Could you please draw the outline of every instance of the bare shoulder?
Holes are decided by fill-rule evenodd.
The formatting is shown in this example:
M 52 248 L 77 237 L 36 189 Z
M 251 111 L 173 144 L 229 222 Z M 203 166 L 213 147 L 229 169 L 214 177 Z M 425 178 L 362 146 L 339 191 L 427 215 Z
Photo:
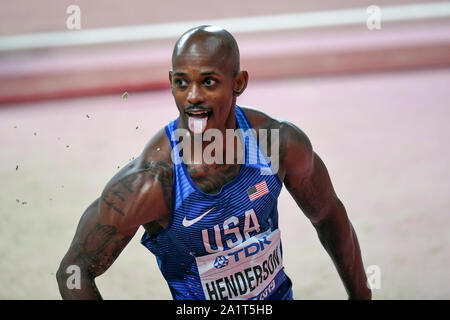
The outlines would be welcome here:
M 163 128 L 146 144 L 140 156 L 135 159 L 122 169 L 108 182 L 101 195 L 101 215 L 105 223 L 125 229 L 132 228 L 151 222 L 158 222 L 162 225 L 166 225 L 169 219 L 171 203 L 173 168 L 170 154 L 171 150 L 169 141 L 166 136 Z
M 260 129 L 279 129 L 282 121 L 278 119 L 274 118 L 270 116 L 258 109 L 247 106 L 241 106 L 241 108 L 244 112 L 248 119 L 252 127 L 257 131 Z
M 303 130 L 294 124 L 288 121 L 283 121 L 280 130 L 280 142 L 281 140 L 280 160 L 287 176 L 298 175 L 305 175 L 312 169 L 314 156 L 313 148 L 310 140 Z
M 252 127 L 258 132 L 259 129 L 274 130 L 278 130 L 278 142 L 280 161 L 280 168 L 283 177 L 286 174 L 300 174 L 309 170 L 312 164 L 313 158 L 313 150 L 311 142 L 305 132 L 296 125 L 289 121 L 272 117 L 261 111 L 250 107 L 242 107 Z
M 278 134 L 279 140 L 279 150 L 281 169 L 285 169 L 286 173 L 292 173 L 306 171 L 311 164 L 313 153 L 313 149 L 310 141 L 307 135 L 296 125 L 289 121 L 272 117 L 268 115 L 260 110 L 245 106 L 247 107 L 241 107 L 250 122 L 251 126 L 258 132 L 259 129 L 274 130 L 279 130 Z

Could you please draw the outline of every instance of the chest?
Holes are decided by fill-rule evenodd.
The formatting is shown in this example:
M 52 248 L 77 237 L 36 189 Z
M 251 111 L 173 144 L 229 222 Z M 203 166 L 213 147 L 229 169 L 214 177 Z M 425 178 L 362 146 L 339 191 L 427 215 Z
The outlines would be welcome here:
M 278 221 L 277 208 L 277 201 L 281 188 L 281 184 L 275 175 L 269 176 L 261 176 L 258 169 L 244 166 L 238 171 L 231 168 L 233 175 L 225 174 L 222 178 L 220 170 L 214 175 L 207 175 L 211 185 L 197 184 L 196 190 L 183 199 L 179 207 L 174 211 L 173 222 L 171 230 L 176 243 L 183 243 L 188 251 L 200 255 L 219 252 L 232 248 L 244 242 L 259 233 L 277 228 Z M 215 194 L 204 193 L 204 191 L 214 189 L 221 192 Z M 200 185 L 207 188 L 200 191 Z M 233 177 L 230 182 L 229 176 Z
M 207 165 L 203 164 L 199 165 L 192 165 L 186 165 L 187 171 L 191 179 L 198 188 L 203 192 L 207 194 L 215 194 L 219 193 L 223 186 L 237 178 L 243 166 L 239 164 L 224 165 L 226 164 L 219 164 Z

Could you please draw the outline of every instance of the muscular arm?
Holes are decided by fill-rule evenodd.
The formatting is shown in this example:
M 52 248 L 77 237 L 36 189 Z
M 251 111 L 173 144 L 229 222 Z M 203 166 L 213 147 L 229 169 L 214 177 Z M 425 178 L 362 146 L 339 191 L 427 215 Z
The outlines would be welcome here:
M 280 132 L 280 136 L 282 140 L 281 152 L 281 161 L 284 172 L 284 183 L 287 189 L 316 229 L 319 239 L 334 263 L 346 289 L 349 299 L 371 299 L 371 292 L 366 285 L 366 275 L 364 269 L 358 240 L 354 228 L 349 220 L 344 206 L 335 193 L 326 167 L 318 155 L 313 151 L 308 138 L 301 130 L 288 123 L 283 123 Z
M 147 224 L 159 224 L 161 228 L 167 224 L 170 204 L 171 172 L 170 167 L 165 161 L 148 161 L 139 157 L 130 166 L 122 171 L 108 183 L 101 196 L 90 205 L 81 218 L 73 240 L 68 251 L 61 262 L 57 275 L 58 286 L 63 299 L 102 299 L 100 293 L 95 283 L 95 278 L 105 272 L 112 264 L 137 231 L 140 225 Z M 81 270 L 80 289 L 69 288 L 66 283 L 71 274 L 67 274 L 67 267 L 75 265 Z
M 67 253 L 61 263 L 57 273 L 57 279 L 61 295 L 63 299 L 102 299 L 95 283 L 95 278 L 107 270 L 131 239 L 138 228 L 130 228 L 128 232 L 119 232 L 116 226 L 103 223 L 101 217 L 100 210 L 103 206 L 100 199 L 96 199 L 84 213 L 79 223 L 75 236 Z M 67 281 L 70 275 L 66 271 L 69 266 L 74 266 L 79 267 L 74 270 L 80 270 L 80 289 L 72 288 L 68 286 Z

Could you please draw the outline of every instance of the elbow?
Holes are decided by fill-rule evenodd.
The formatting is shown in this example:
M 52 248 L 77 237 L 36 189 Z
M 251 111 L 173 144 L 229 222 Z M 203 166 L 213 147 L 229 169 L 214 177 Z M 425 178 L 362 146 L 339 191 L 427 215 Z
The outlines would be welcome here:
M 327 208 L 323 214 L 317 216 L 317 220 L 311 221 L 319 236 L 319 238 L 323 245 L 337 254 L 351 257 L 351 255 L 347 255 L 348 252 L 353 252 L 355 244 L 354 241 L 354 234 L 352 226 L 349 220 L 344 207 L 339 200 L 334 206 Z
M 58 286 L 59 291 L 63 299 L 72 299 L 78 296 L 81 292 L 79 289 L 82 289 L 82 283 L 86 283 L 86 281 L 90 281 L 91 278 L 85 274 L 85 272 L 81 269 L 77 263 L 72 261 L 69 263 L 63 260 L 60 265 L 56 273 L 56 279 Z M 73 290 L 77 289 L 79 290 Z
M 67 266 L 67 265 L 62 262 L 61 263 L 56 272 L 56 280 L 58 284 L 59 287 L 61 287 L 64 283 L 66 279 L 67 273 L 66 274 Z
M 76 279 L 78 281 L 80 280 L 83 273 L 83 271 L 80 267 L 80 264 L 75 261 L 71 261 L 70 263 L 64 259 L 63 260 L 60 264 L 56 273 L 56 280 L 60 289 L 65 287 L 67 286 L 67 282 L 72 282 Z
M 330 206 L 328 206 L 322 208 L 309 217 L 310 221 L 316 230 L 319 231 L 325 229 L 331 222 L 332 224 L 335 219 L 334 218 L 334 208 Z
M 56 273 L 56 279 L 58 286 L 58 288 L 61 294 L 62 295 L 65 290 L 66 285 L 65 284 L 65 273 L 63 268 L 62 265 L 60 265 Z
M 347 213 L 345 208 L 342 202 L 336 197 L 334 197 L 333 201 L 331 201 L 317 211 L 310 219 L 311 222 L 316 229 L 319 230 L 326 227 L 331 224 L 339 225 L 346 224 L 350 225 L 350 221 L 348 219 Z

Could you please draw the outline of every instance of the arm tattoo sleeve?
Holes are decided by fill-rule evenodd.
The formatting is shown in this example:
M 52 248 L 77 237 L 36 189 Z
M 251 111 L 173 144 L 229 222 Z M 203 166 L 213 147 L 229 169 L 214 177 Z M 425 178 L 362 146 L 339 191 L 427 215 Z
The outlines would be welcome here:
M 97 276 L 103 273 L 115 260 L 126 245 L 131 240 L 132 236 L 123 237 L 119 234 L 114 226 L 97 224 L 89 232 L 84 240 L 80 245 L 79 248 L 83 262 L 87 267 L 89 273 L 93 276 Z

